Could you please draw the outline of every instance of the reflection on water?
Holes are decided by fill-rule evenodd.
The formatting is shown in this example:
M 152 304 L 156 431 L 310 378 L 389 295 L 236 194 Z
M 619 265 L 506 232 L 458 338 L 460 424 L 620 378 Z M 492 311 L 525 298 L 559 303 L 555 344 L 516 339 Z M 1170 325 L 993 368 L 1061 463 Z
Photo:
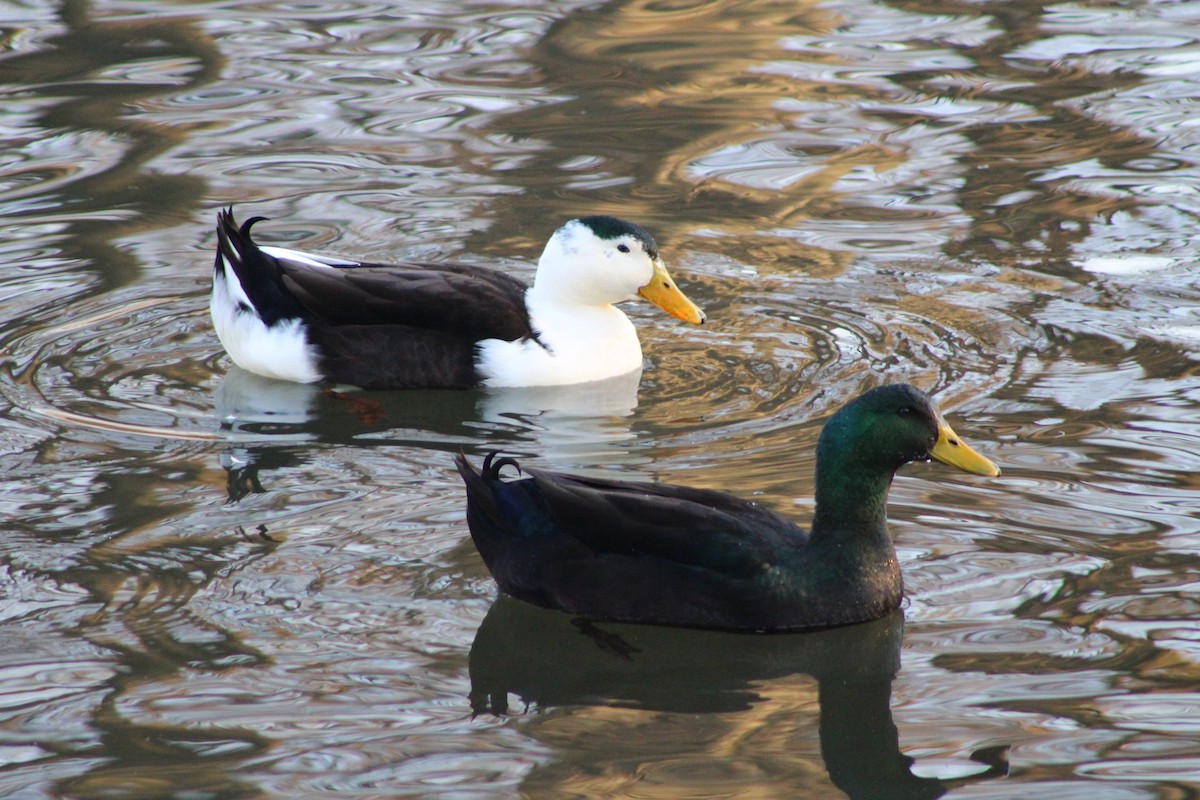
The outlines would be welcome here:
M 636 434 L 631 427 L 642 372 L 577 385 L 491 389 L 472 391 L 434 390 L 382 392 L 364 392 L 352 387 L 327 387 L 275 381 L 230 365 L 214 396 L 215 414 L 223 433 L 234 440 L 278 443 L 310 441 L 408 444 L 451 451 L 477 447 L 481 443 L 539 455 L 556 463 L 587 465 L 634 464 L 641 458 L 631 451 Z
M 143 122 L 127 111 L 139 102 L 168 93 L 192 91 L 217 79 L 223 60 L 215 43 L 192 20 L 178 16 L 139 15 L 136 19 L 98 20 L 87 0 L 64 0 L 56 19 L 23 20 L 21 14 L 5 15 L 6 31 L 17 46 L 4 57 L 4 86 L 15 102 L 9 102 L 3 208 L 23 221 L 16 238 L 24 248 L 47 250 L 53 262 L 83 262 L 102 267 L 87 274 L 100 287 L 114 289 L 132 281 L 130 262 L 112 243 L 118 237 L 139 235 L 189 218 L 196 198 L 207 193 L 204 180 L 194 173 L 166 173 L 148 167 L 162 154 L 181 143 L 199 124 L 180 121 L 170 126 Z
M 2 15 L 0 208 L 7 218 L 0 286 L 0 794 L 32 797 L 487 796 L 765 796 L 1184 797 L 1196 793 L 1196 601 L 1200 291 L 1194 278 L 1200 18 L 1191 3 L 686 2 L 260 5 L 32 2 Z M 729 489 L 806 521 L 816 436 L 825 415 L 864 388 L 899 379 L 933 390 L 955 426 L 1005 469 L 987 485 L 916 464 L 896 478 L 890 508 L 908 593 L 902 638 L 898 619 L 812 636 L 762 639 L 595 625 L 501 601 L 469 541 L 451 453 L 504 449 L 546 467 Z M 571 215 L 611 212 L 647 226 L 710 323 L 686 329 L 630 303 L 648 358 L 641 376 L 549 391 L 371 393 L 265 382 L 228 366 L 207 320 L 213 210 L 227 204 L 271 217 L 284 244 L 381 260 L 475 256 L 525 277 L 549 233 Z
M 511 711 L 510 694 L 529 710 L 591 706 L 597 725 L 629 718 L 621 709 L 631 708 L 684 715 L 730 714 L 730 730 L 686 757 L 691 770 L 678 763 L 666 767 L 681 776 L 692 773 L 679 789 L 701 791 L 723 772 L 755 769 L 758 786 L 779 796 L 805 791 L 810 778 L 805 769 L 785 770 L 779 762 L 795 757 L 789 739 L 805 737 L 811 724 L 813 694 L 821 754 L 831 782 L 852 798 L 938 798 L 958 784 L 1007 774 L 1003 746 L 971 755 L 986 767 L 968 779 L 947 780 L 917 776 L 910 769 L 913 760 L 901 754 L 889 704 L 892 681 L 898 668 L 903 625 L 899 612 L 871 623 L 802 635 L 758 636 L 629 625 L 596 625 L 503 597 L 492 606 L 477 632 L 470 654 L 471 704 L 476 714 L 504 715 Z M 634 779 L 607 765 L 613 755 L 582 745 L 564 761 L 528 778 L 527 792 L 563 787 L 587 795 L 630 791 L 621 783 L 639 781 L 663 768 L 656 757 L 633 751 L 628 756 L 643 757 Z M 550 737 L 562 719 L 553 713 L 526 726 L 535 738 L 546 728 Z M 743 739 L 751 743 L 737 760 L 728 757 Z M 815 680 L 816 688 L 796 679 L 802 672 Z M 707 759 L 723 764 L 721 769 L 701 765 Z

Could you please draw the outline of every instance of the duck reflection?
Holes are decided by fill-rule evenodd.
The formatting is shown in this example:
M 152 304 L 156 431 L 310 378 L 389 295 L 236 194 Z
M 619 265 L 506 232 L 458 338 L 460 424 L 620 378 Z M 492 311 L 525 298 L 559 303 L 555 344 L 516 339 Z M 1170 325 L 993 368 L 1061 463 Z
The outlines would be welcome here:
M 472 450 L 477 442 L 487 441 L 518 453 L 527 448 L 555 466 L 579 471 L 587 467 L 635 463 L 642 457 L 628 446 L 637 438 L 631 427 L 641 375 L 641 370 L 607 380 L 575 385 L 481 390 L 417 390 L 369 392 L 277 381 L 232 366 L 214 392 L 214 411 L 221 428 L 240 445 L 223 450 L 220 461 L 229 474 L 229 498 L 232 503 L 254 492 L 262 492 L 261 471 L 297 465 L 300 457 L 298 448 L 281 446 L 313 441 L 367 445 L 374 442 L 448 451 Z
M 560 386 L 526 387 L 488 390 L 480 399 L 477 408 L 478 420 L 486 426 L 506 427 L 514 434 L 519 446 L 529 445 L 536 453 L 544 452 L 557 463 L 571 463 L 582 469 L 608 464 L 629 465 L 639 458 L 627 447 L 637 438 L 631 423 L 638 404 L 638 391 L 642 373 L 641 369 L 602 381 Z
M 501 595 L 482 622 L 470 652 L 471 705 L 475 714 L 506 715 L 513 695 L 527 706 L 606 706 L 692 714 L 747 711 L 769 701 L 770 681 L 801 673 L 814 677 L 818 687 L 820 747 L 831 782 L 854 799 L 914 800 L 939 797 L 959 785 L 1007 774 L 1006 747 L 984 748 L 973 753 L 971 759 L 987 767 L 975 775 L 951 779 L 921 777 L 911 772 L 913 761 L 899 750 L 898 733 L 890 712 L 891 684 L 899 668 L 904 617 L 897 611 L 874 622 L 797 635 L 747 635 L 641 625 L 593 624 L 559 612 L 543 610 Z
M 304 427 L 313 419 L 320 389 L 311 385 L 272 380 L 234 366 L 230 368 L 218 385 L 214 395 L 214 412 L 222 427 L 235 433 L 287 434 L 304 434 Z

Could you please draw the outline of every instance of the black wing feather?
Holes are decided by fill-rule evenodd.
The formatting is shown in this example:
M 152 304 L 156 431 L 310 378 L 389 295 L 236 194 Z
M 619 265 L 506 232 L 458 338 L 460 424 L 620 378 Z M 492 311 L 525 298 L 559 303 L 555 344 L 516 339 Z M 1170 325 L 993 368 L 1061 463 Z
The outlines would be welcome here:
M 491 338 L 514 340 L 533 335 L 524 299 L 527 286 L 516 278 L 494 270 L 471 265 L 406 263 L 394 265 L 361 264 L 356 266 L 319 268 L 283 258 L 279 260 L 284 285 L 312 316 L 329 325 L 397 325 L 447 331 L 476 340 Z
M 329 326 L 395 326 L 441 332 L 472 342 L 488 338 L 515 340 L 534 336 L 524 300 L 527 287 L 521 280 L 493 269 L 460 263 L 404 263 L 393 265 L 348 262 L 344 265 L 318 266 L 264 252 L 251 238 L 251 227 L 264 217 L 253 217 L 238 227 L 230 208 L 218 213 L 218 252 L 229 261 L 260 316 L 269 325 L 280 319 L 298 318 Z M 221 270 L 219 256 L 214 269 Z
M 537 470 L 526 470 L 536 484 L 540 500 L 557 521 L 561 531 L 598 553 L 657 557 L 691 567 L 716 570 L 729 577 L 751 577 L 772 564 L 781 551 L 803 545 L 807 537 L 804 531 L 789 521 L 755 503 L 721 492 L 678 486 L 584 478 Z
M 473 540 L 499 587 L 508 594 L 531 603 L 597 618 L 733 629 L 795 626 L 767 571 L 780 554 L 803 546 L 807 535 L 786 520 L 750 502 L 720 492 L 654 484 L 606 481 L 527 469 L 528 479 L 501 481 L 498 470 L 512 459 L 495 459 L 493 453 L 480 472 L 472 468 L 461 455 L 455 459 L 468 491 L 467 519 Z

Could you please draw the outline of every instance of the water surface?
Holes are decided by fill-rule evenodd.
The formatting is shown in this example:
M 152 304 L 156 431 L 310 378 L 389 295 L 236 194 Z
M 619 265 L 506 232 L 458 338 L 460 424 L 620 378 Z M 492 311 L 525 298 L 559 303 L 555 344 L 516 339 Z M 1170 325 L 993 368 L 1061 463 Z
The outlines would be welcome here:
M 1200 11 L 1189 3 L 613 2 L 235 4 L 26 2 L 0 10 L 2 41 L 0 364 L 0 794 L 17 797 L 549 797 L 1160 798 L 1193 796 L 1200 786 L 1200 629 L 1197 625 L 1200 297 L 1194 258 L 1200 140 Z M 992 482 L 918 464 L 896 478 L 889 509 L 909 595 L 901 615 L 824 634 L 766 638 L 577 622 L 500 599 L 470 543 L 450 454 L 502 448 L 545 467 L 729 489 L 807 521 L 819 424 L 836 406 L 870 386 L 904 379 L 935 393 L 957 430 L 1005 470 Z M 255 230 L 263 241 L 368 259 L 472 257 L 526 278 L 547 236 L 567 217 L 613 213 L 650 228 L 682 286 L 710 315 L 699 329 L 631 303 L 648 359 L 641 375 L 580 390 L 361 393 L 265 382 L 229 366 L 206 316 L 216 209 L 271 217 Z

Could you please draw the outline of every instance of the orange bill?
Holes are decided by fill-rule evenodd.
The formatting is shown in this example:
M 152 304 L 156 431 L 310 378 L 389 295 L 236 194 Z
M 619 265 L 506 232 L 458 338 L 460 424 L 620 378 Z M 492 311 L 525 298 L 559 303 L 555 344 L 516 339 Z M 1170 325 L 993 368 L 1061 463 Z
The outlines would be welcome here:
M 704 312 L 684 294 L 678 288 L 666 269 L 661 259 L 654 259 L 654 271 L 651 281 L 639 289 L 637 294 L 677 319 L 696 324 L 702 324 L 706 318 Z

